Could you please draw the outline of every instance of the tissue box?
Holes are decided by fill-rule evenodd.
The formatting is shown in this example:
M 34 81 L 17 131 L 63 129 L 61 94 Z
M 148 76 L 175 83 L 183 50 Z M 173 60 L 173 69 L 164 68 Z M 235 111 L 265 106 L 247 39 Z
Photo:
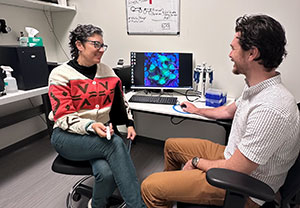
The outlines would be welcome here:
M 206 106 L 217 107 L 221 106 L 225 104 L 227 100 L 227 94 L 222 92 L 221 90 L 211 88 L 207 90 L 205 95 L 206 99 Z
M 36 46 L 43 46 L 43 42 L 41 37 L 28 37 L 28 45 L 29 47 Z
M 43 42 L 41 37 L 20 37 L 20 46 L 27 46 L 31 47 L 36 46 L 43 46 Z

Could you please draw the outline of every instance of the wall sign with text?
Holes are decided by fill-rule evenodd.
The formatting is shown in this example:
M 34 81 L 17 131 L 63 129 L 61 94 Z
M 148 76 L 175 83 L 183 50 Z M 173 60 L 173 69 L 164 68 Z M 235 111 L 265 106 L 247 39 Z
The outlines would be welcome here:
M 127 30 L 128 34 L 175 34 L 175 35 L 179 34 L 179 18 L 180 0 L 126 0 L 127 18 Z

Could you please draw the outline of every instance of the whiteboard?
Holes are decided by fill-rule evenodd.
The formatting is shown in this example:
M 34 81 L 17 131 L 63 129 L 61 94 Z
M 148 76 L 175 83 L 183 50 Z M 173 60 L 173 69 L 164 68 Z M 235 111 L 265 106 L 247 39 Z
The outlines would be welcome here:
M 127 24 L 127 33 L 130 34 L 175 34 L 175 35 L 179 34 L 179 18 L 180 0 L 126 0 Z

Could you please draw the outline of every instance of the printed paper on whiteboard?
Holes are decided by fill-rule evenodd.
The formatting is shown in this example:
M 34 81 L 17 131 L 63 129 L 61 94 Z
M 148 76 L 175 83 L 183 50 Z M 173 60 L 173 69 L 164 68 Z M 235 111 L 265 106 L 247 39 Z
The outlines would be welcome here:
M 127 30 L 128 34 L 179 34 L 179 16 L 180 0 L 126 0 L 127 14 Z

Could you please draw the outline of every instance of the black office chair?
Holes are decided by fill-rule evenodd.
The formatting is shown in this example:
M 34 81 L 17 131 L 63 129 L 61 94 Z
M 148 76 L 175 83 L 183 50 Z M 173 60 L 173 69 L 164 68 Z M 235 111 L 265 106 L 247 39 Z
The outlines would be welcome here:
M 254 197 L 266 201 L 271 201 L 275 198 L 275 194 L 271 188 L 266 184 L 248 175 L 234 171 L 226 169 L 218 168 L 213 168 L 208 170 L 206 174 L 206 178 L 208 183 L 216 187 L 221 188 L 226 190 L 225 200 L 224 203 L 223 208 L 243 208 L 248 197 Z M 200 205 L 177 202 L 177 208 L 219 208 L 219 206 Z
M 53 163 L 52 164 L 52 170 L 57 173 L 71 175 L 83 175 L 85 176 L 74 184 L 67 196 L 66 203 L 67 208 L 69 208 L 73 207 L 72 205 L 73 200 L 77 202 L 81 199 L 81 196 L 86 196 L 84 197 L 91 198 L 92 196 L 92 187 L 89 186 L 83 183 L 92 177 L 93 171 L 92 173 L 92 168 L 89 162 L 90 161 L 74 161 L 68 160 L 64 158 L 58 154 Z M 123 201 L 120 197 L 116 196 L 112 196 L 108 199 L 108 203 L 107 207 L 109 207 L 115 205 L 120 205 L 120 207 L 123 207 Z M 131 146 L 131 140 L 125 139 L 123 138 L 128 148 L 129 153 L 130 152 Z M 121 135 L 117 128 L 114 125 L 114 131 L 116 135 L 122 136 Z
M 74 161 L 68 160 L 64 158 L 58 154 L 54 161 L 52 165 L 52 170 L 57 173 L 71 175 L 85 175 L 85 177 L 76 182 L 76 183 L 71 189 L 67 196 L 66 203 L 67 208 L 71 208 L 72 206 L 72 200 L 76 201 L 80 200 L 82 195 L 88 198 L 92 198 L 92 187 L 89 186 L 84 184 L 83 183 L 92 176 L 92 169 L 90 164 L 89 161 Z
M 262 182 L 252 177 L 235 171 L 224 169 L 214 168 L 207 171 L 206 177 L 208 182 L 212 185 L 226 190 L 226 195 L 224 203 L 223 208 L 243 208 L 246 201 L 249 196 L 252 197 L 267 201 L 261 208 L 273 208 L 277 207 L 284 208 L 290 208 L 300 204 L 300 153 L 295 163 L 288 172 L 287 177 L 283 185 L 279 190 L 281 198 L 280 203 L 274 199 L 275 195 L 273 191 L 269 186 Z M 177 208 L 220 208 L 217 206 L 199 205 L 177 202 Z M 299 110 L 300 112 L 300 103 L 297 104 Z
M 280 208 L 287 208 L 295 206 L 300 204 L 300 153 L 295 163 L 289 171 L 287 177 L 283 186 L 282 186 L 279 191 L 281 196 Z
M 232 122 L 234 120 L 230 119 L 217 119 L 216 121 L 216 125 L 217 124 L 223 127 L 225 131 L 225 144 L 229 143 L 228 142 L 229 135 L 231 130 Z
M 294 207 L 292 206 L 299 205 L 300 203 L 300 176 L 299 178 L 300 172 L 300 153 L 295 163 L 289 171 L 286 179 L 284 185 L 280 188 L 281 200 L 280 207 L 285 208 Z M 300 112 L 300 103 L 297 104 L 299 110 Z

